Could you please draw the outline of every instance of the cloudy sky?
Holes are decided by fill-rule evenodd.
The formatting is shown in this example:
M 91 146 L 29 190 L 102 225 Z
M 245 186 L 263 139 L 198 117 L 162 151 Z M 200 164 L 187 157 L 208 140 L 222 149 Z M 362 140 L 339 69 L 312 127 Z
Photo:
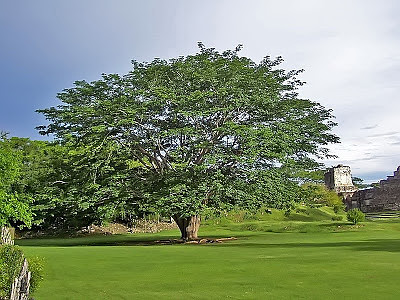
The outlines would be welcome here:
M 285 60 L 284 67 L 288 69 L 306 69 L 301 78 L 308 83 L 301 89 L 301 96 L 314 100 L 333 110 L 339 125 L 334 131 L 341 137 L 341 143 L 332 147 L 332 153 L 339 156 L 335 161 L 325 161 L 328 166 L 341 163 L 351 166 L 353 173 L 369 182 L 387 177 L 400 163 L 400 123 L 398 117 L 400 106 L 400 1 L 380 0 L 371 1 L 365 0 L 301 0 L 260 1 L 254 0 L 204 0 L 200 1 L 180 0 L 112 0 L 67 0 L 63 1 L 45 0 L 0 0 L 0 130 L 9 131 L 10 135 L 42 139 L 33 127 L 46 123 L 43 117 L 35 113 L 36 109 L 57 105 L 56 93 L 72 86 L 73 81 L 84 79 L 89 81 L 99 79 L 102 73 L 125 73 L 130 71 L 130 60 L 149 61 L 155 57 L 168 58 L 195 53 L 197 49 L 197 41 L 203 41 L 207 47 L 214 47 L 219 50 L 232 49 L 238 44 L 244 44 L 242 55 L 250 57 L 257 62 L 266 55 L 275 56 L 281 55 Z

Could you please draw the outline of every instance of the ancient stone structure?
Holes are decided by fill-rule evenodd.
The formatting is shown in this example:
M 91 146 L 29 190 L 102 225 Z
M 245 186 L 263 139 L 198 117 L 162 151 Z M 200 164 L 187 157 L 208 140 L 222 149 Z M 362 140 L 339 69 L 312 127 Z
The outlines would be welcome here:
M 14 241 L 12 231 L 10 228 L 3 226 L 2 228 L 1 226 L 0 239 L 0 244 L 14 245 Z
M 340 196 L 341 194 L 345 200 L 346 199 L 354 194 L 353 193 L 357 191 L 357 189 L 354 185 L 352 181 L 351 170 L 349 166 L 338 165 L 338 166 L 330 168 L 325 174 L 324 178 L 326 187 L 337 192 Z
M 393 176 L 388 176 L 386 180 L 382 180 L 379 182 L 379 186 L 372 188 L 365 189 L 357 191 L 353 196 L 346 199 L 346 205 L 348 209 L 357 208 L 364 212 L 378 212 L 394 210 L 400 210 L 400 165 L 395 172 Z
M 31 272 L 29 272 L 28 267 L 28 263 L 26 259 L 24 257 L 24 261 L 19 276 L 15 278 L 11 289 L 10 300 L 29 300 L 29 294 L 30 282 Z

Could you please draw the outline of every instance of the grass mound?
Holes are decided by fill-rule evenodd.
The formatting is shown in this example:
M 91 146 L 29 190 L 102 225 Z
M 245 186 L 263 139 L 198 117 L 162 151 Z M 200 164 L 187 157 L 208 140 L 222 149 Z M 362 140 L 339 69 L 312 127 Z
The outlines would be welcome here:
M 262 210 L 253 214 L 243 211 L 234 211 L 220 218 L 210 218 L 202 223 L 209 226 L 217 226 L 234 231 L 249 231 L 272 232 L 280 233 L 283 232 L 324 232 L 348 229 L 352 229 L 352 227 L 347 226 L 349 223 L 345 221 L 345 212 L 335 213 L 333 208 L 329 207 L 320 207 L 316 208 L 300 206 L 289 213 L 283 211 L 274 209 L 268 210 Z

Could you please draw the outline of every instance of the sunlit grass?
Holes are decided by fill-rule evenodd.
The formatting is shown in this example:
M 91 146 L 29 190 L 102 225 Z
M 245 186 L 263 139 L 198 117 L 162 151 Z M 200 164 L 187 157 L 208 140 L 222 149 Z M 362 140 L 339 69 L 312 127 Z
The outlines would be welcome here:
M 167 231 L 155 234 L 100 236 L 65 239 L 38 239 L 17 241 L 28 255 L 40 255 L 46 258 L 46 279 L 33 297 L 40 299 L 220 299 L 397 299 L 400 295 L 398 288 L 398 279 L 400 275 L 400 224 L 398 220 L 364 222 L 359 226 L 352 226 L 347 221 L 337 222 L 328 220 L 310 221 L 284 220 L 273 213 L 262 220 L 244 220 L 240 222 L 222 219 L 219 225 L 204 225 L 199 235 L 209 237 L 236 236 L 238 240 L 218 244 L 196 245 L 151 245 L 154 240 L 177 238 L 179 230 Z

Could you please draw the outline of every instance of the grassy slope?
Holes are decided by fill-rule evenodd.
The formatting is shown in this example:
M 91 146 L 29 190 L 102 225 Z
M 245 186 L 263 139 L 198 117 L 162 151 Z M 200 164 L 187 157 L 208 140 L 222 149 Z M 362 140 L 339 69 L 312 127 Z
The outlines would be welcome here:
M 156 298 L 181 299 L 187 298 L 200 299 L 220 298 L 235 299 L 291 299 L 398 299 L 400 295 L 397 284 L 400 273 L 400 221 L 367 222 L 361 227 L 353 227 L 339 222 L 333 222 L 317 216 L 329 212 L 318 211 L 304 213 L 308 218 L 295 222 L 303 213 L 291 215 L 288 221 L 276 211 L 271 215 L 261 216 L 261 221 L 230 219 L 220 220 L 216 226 L 209 223 L 201 229 L 201 236 L 237 236 L 239 240 L 220 244 L 198 245 L 175 245 L 137 246 L 138 241 L 171 238 L 178 236 L 178 231 L 165 232 L 155 235 L 130 235 L 64 239 L 22 240 L 18 242 L 27 254 L 44 256 L 47 261 L 45 281 L 34 296 L 38 299 L 148 299 Z M 320 221 L 309 222 L 315 218 Z

